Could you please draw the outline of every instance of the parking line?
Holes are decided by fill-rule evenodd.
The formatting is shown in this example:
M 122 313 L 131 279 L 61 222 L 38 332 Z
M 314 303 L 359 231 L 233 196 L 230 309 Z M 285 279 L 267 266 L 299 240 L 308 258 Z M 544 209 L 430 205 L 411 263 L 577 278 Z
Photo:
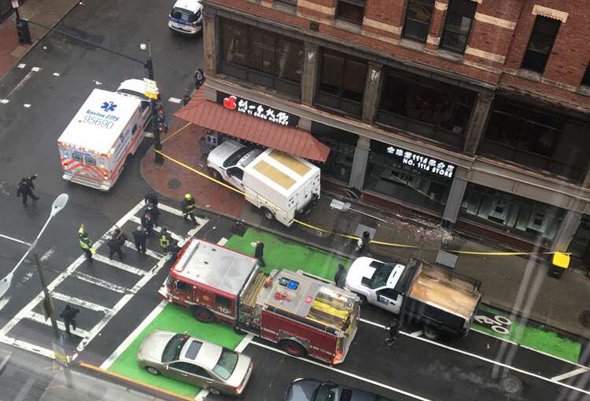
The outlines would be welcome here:
M 551 380 L 554 381 L 558 382 L 577 375 L 590 371 L 590 368 L 581 367 L 579 368 L 566 373 L 556 376 L 552 377 Z
M 267 349 L 277 353 L 292 357 L 301 361 L 307 363 L 321 367 L 362 381 L 386 389 L 396 392 L 421 401 L 433 401 L 429 399 L 408 392 L 386 384 L 370 379 L 348 372 L 343 370 L 337 369 L 332 366 L 312 360 L 304 358 L 295 357 L 283 351 L 264 344 L 259 343 L 255 341 L 250 342 L 259 347 Z
M 28 246 L 32 245 L 31 244 L 21 240 L 6 235 L 0 234 L 0 237 L 6 239 L 22 244 Z

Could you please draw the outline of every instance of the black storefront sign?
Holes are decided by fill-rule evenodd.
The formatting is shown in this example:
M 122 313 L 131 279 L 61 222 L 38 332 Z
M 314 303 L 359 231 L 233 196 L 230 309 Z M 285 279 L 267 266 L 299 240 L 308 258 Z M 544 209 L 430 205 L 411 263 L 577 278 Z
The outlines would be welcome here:
M 300 117 L 272 107 L 249 100 L 232 95 L 224 94 L 226 93 L 217 92 L 217 103 L 222 105 L 229 110 L 233 110 L 285 126 L 297 126 Z
M 398 147 L 390 146 L 386 148 L 386 152 L 399 160 L 404 164 L 416 170 L 429 173 L 441 177 L 452 179 L 454 175 L 456 167 L 455 165 L 407 150 Z

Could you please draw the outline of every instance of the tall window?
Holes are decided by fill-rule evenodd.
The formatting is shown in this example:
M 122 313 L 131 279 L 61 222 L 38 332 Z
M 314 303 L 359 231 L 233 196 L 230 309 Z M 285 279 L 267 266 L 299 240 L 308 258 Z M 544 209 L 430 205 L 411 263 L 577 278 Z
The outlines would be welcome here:
M 451 0 L 448 9 L 440 47 L 447 50 L 458 53 L 464 53 L 466 46 L 472 23 L 475 13 L 477 3 L 471 0 Z
M 542 74 L 543 73 L 553 45 L 560 25 L 560 21 L 541 16 L 537 16 L 522 63 L 521 68 L 537 72 Z
M 221 72 L 246 81 L 299 97 L 303 58 L 303 43 L 292 39 L 251 26 L 234 21 L 221 19 Z
M 402 35 L 405 38 L 422 42 L 426 42 L 430 26 L 434 5 L 434 0 L 409 0 L 406 13 L 406 17 Z
M 588 86 L 590 86 L 590 62 L 587 66 L 586 70 L 581 82 L 581 85 Z
M 316 103 L 330 108 L 340 110 L 346 114 L 356 117 L 361 117 L 362 111 L 362 104 L 367 72 L 367 62 L 353 58 L 341 53 L 324 51 L 322 55 L 320 76 L 318 88 L 316 96 Z
M 344 20 L 358 25 L 362 24 L 364 14 L 365 0 L 338 0 L 336 10 L 336 18 Z

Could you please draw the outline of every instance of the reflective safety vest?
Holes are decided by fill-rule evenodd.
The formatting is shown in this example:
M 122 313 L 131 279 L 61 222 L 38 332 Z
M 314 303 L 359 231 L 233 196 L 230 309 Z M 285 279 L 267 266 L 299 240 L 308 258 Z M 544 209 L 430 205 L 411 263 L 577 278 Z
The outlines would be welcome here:
M 169 235 L 164 234 L 160 236 L 160 240 L 159 240 L 161 248 L 163 249 L 167 249 L 170 245 L 170 240 L 168 236 Z
M 80 247 L 83 249 L 90 249 L 92 245 L 92 243 L 86 233 L 80 233 L 79 237 L 80 241 Z

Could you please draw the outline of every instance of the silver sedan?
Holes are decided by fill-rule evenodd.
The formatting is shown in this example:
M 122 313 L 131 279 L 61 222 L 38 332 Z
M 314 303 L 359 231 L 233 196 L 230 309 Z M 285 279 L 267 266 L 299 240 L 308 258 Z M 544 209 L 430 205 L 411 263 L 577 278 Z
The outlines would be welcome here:
M 184 334 L 179 334 L 160 330 L 156 330 L 147 336 L 142 343 L 137 354 L 137 362 L 150 373 L 154 375 L 163 375 L 196 385 L 205 388 L 212 394 L 216 395 L 222 393 L 230 395 L 238 395 L 242 393 L 250 377 L 253 365 L 249 357 L 209 342 Z

